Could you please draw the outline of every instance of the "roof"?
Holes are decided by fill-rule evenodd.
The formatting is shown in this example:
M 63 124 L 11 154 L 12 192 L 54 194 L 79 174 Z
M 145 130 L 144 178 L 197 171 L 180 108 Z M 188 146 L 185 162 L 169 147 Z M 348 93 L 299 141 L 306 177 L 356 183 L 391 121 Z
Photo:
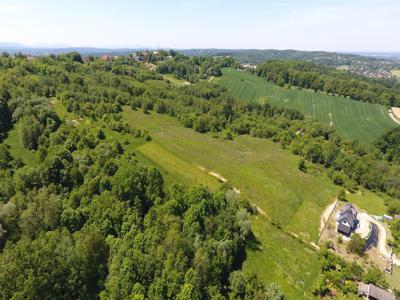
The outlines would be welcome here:
M 355 207 L 352 203 L 347 203 L 347 204 L 343 206 L 340 212 L 340 214 L 346 213 L 350 213 L 356 216 L 357 216 L 357 211 Z
M 347 221 L 353 229 L 355 227 L 357 219 L 356 216 L 350 213 L 347 212 L 339 216 L 338 221 L 340 223 L 344 221 Z
M 337 230 L 340 232 L 345 233 L 343 234 L 349 235 L 351 232 L 351 227 L 348 226 L 342 223 L 339 223 L 338 226 Z
M 359 282 L 359 293 L 364 294 L 369 297 L 371 297 L 378 300 L 396 300 L 395 296 L 387 291 L 372 284 L 366 284 L 361 282 L 360 284 Z

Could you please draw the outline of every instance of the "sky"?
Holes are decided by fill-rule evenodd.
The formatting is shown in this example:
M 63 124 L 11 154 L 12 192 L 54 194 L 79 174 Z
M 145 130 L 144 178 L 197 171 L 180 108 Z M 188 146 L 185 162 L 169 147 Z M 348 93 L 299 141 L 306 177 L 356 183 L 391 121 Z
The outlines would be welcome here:
M 0 0 L 0 42 L 11 42 L 37 46 L 83 46 L 121 48 L 126 47 L 173 48 L 177 49 L 200 48 L 251 49 L 291 49 L 308 50 L 400 52 L 400 0 L 240 0 L 139 0 Z

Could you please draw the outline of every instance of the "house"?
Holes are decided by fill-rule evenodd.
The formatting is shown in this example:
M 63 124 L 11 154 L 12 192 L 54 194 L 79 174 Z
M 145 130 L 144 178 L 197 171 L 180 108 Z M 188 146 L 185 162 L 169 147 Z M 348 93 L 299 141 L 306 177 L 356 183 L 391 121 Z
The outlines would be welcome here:
M 103 55 L 99 58 L 102 60 L 107 61 L 111 61 L 112 59 L 112 57 L 107 55 Z
M 338 224 L 337 229 L 338 232 L 347 236 L 350 236 L 352 232 L 356 229 L 358 224 L 357 215 L 357 211 L 353 204 L 351 203 L 347 203 L 349 204 L 344 205 L 340 211 L 338 216 L 337 219 Z
M 256 65 L 253 65 L 249 63 L 243 63 L 245 64 L 241 64 L 241 68 L 244 70 L 247 70 L 254 71 L 258 68 L 257 67 Z
M 366 284 L 361 282 L 360 281 L 358 291 L 359 289 L 359 295 L 365 298 L 365 299 L 380 300 L 396 300 L 396 298 L 394 295 L 387 291 L 372 284 Z

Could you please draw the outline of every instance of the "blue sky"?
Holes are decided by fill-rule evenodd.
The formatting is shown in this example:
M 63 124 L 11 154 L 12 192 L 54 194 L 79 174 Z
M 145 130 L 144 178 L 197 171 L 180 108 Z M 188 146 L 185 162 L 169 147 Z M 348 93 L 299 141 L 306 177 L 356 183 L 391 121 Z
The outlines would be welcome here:
M 338 0 L 334 1 L 298 0 L 189 0 L 185 1 L 171 0 L 131 0 L 0 0 L 0 42 L 15 42 L 32 45 L 53 45 L 115 47 L 135 47 L 133 46 L 180 48 L 237 48 L 322 50 L 341 51 L 373 51 L 400 52 L 400 0 Z

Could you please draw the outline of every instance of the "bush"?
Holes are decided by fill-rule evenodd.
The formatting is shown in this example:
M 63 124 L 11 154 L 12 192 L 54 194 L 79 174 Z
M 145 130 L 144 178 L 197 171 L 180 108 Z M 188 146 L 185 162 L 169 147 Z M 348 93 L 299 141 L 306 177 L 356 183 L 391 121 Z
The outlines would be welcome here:
M 364 255 L 366 249 L 365 248 L 365 241 L 359 234 L 353 233 L 355 234 L 352 234 L 351 238 L 347 246 L 347 250 L 352 253 L 362 256 Z

